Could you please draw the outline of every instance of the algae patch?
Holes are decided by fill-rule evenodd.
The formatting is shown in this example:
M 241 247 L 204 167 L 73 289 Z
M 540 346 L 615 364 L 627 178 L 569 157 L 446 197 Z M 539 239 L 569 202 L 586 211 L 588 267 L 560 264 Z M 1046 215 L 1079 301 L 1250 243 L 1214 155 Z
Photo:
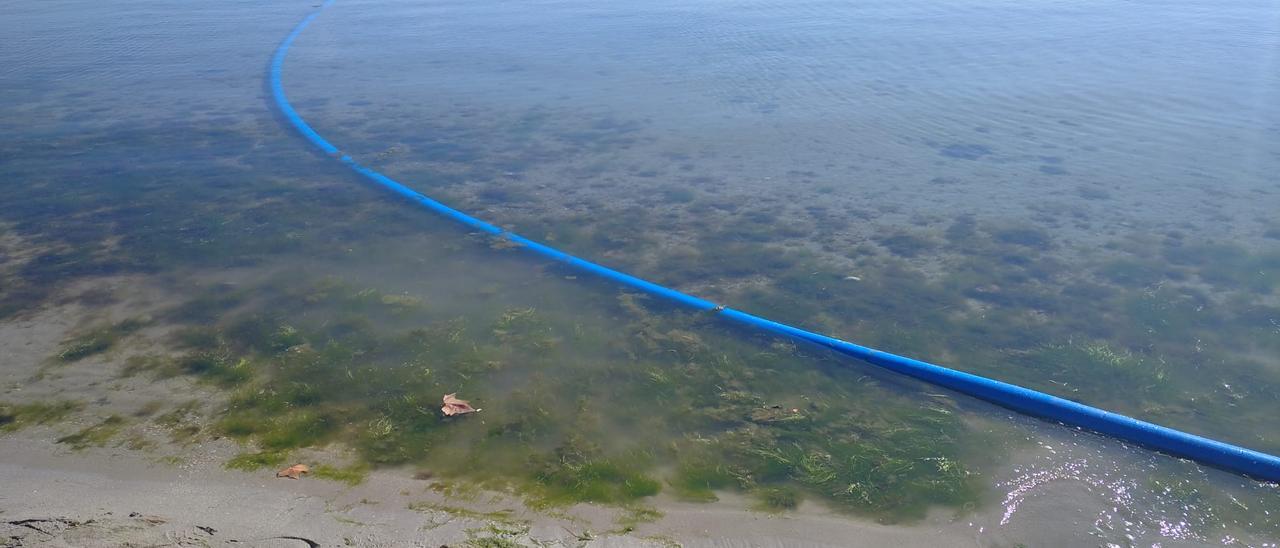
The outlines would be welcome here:
M 58 360 L 65 363 L 77 361 L 93 355 L 102 353 L 114 348 L 121 339 L 135 332 L 151 321 L 147 319 L 129 319 L 117 323 L 94 328 L 80 335 L 70 338 L 63 342 L 62 348 L 57 355 Z
M 126 420 L 118 415 L 111 415 L 94 425 L 85 428 L 75 433 L 56 439 L 57 443 L 69 445 L 73 450 L 79 451 L 92 447 L 103 447 L 121 431 L 126 424 Z
M 54 423 L 60 421 L 70 414 L 84 408 L 82 403 L 62 400 L 49 403 L 40 402 L 24 404 L 0 403 L 0 433 L 13 432 L 30 426 Z

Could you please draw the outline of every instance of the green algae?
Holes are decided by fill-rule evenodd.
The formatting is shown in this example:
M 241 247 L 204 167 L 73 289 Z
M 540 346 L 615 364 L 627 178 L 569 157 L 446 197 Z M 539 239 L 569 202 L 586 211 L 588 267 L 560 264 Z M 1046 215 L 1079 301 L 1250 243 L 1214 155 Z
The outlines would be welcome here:
M 459 517 L 481 521 L 485 521 L 516 526 L 528 523 L 513 517 L 514 512 L 510 510 L 478 511 L 459 506 L 422 501 L 408 503 L 407 508 L 414 511 L 426 513 L 433 512 L 439 512 Z
M 229 469 L 245 471 L 256 471 L 262 469 L 279 467 L 284 465 L 289 455 L 287 451 L 276 451 L 247 452 L 236 455 L 227 461 L 224 466 Z
M 136 432 L 129 432 L 124 438 L 119 445 L 133 451 L 137 451 L 148 452 L 156 450 L 159 446 L 157 442 L 147 437 L 143 433 Z
M 965 483 L 944 473 L 963 461 L 954 438 L 904 454 L 859 448 L 887 445 L 904 423 L 909 441 L 935 432 L 907 420 L 918 412 L 907 406 L 880 413 L 844 406 L 856 419 L 834 420 L 839 413 L 810 407 L 775 386 L 796 380 L 793 348 L 759 357 L 739 349 L 723 360 L 700 347 L 733 347 L 743 337 L 705 337 L 691 344 L 685 333 L 706 333 L 707 322 L 655 311 L 662 319 L 631 320 L 624 343 L 585 340 L 553 310 L 517 305 L 482 320 L 437 317 L 416 296 L 334 283 L 290 291 L 220 286 L 164 317 L 190 326 L 173 340 L 189 355 L 135 362 L 134 372 L 198 378 L 233 395 L 231 410 L 216 416 L 212 431 L 278 450 L 331 443 L 350 444 L 371 465 L 413 463 L 465 477 L 463 462 L 504 454 L 473 474 L 553 501 L 642 499 L 655 481 L 692 500 L 711 500 L 717 491 L 739 489 L 755 495 L 780 488 L 861 511 L 916 512 L 914 499 L 962 497 Z M 833 334 L 1201 433 L 1213 433 L 1264 449 L 1280 447 L 1274 428 L 1274 366 L 1261 360 L 1280 352 L 1275 332 L 1276 252 L 1187 237 L 1124 242 L 1069 268 L 1048 253 L 1065 247 L 1046 231 L 1029 224 L 960 216 L 939 239 L 932 231 L 886 229 L 877 240 L 896 257 L 876 252 L 874 245 L 834 247 L 855 264 L 836 267 L 816 255 L 781 245 L 788 222 L 781 215 L 698 193 L 690 208 L 726 213 L 729 223 L 697 218 L 691 245 L 667 247 L 654 235 L 668 230 L 644 208 L 556 219 L 515 219 L 519 230 L 671 285 L 692 287 L 727 304 Z M 265 181 L 246 169 L 236 189 L 194 184 L 192 196 L 177 195 L 153 182 L 173 173 L 167 169 L 105 179 L 100 186 L 63 182 L 56 191 L 82 190 L 75 203 L 31 189 L 14 196 L 32 208 L 17 213 L 19 234 L 59 233 L 4 293 L 0 316 L 41 303 L 43 284 L 109 273 L 162 271 L 176 266 L 241 266 L 288 254 L 339 257 L 353 240 L 345 212 L 380 238 L 421 229 L 416 212 L 372 205 L 369 194 L 339 184 L 295 190 L 295 181 Z M 618 425 L 639 428 L 658 450 L 649 455 L 604 443 L 567 460 L 557 453 L 573 430 L 585 427 L 588 440 L 607 440 Z M 439 393 L 456 390 L 484 405 L 485 429 L 434 414 Z M 243 158 L 254 169 L 285 166 L 302 174 L 318 174 L 314 163 L 276 150 Z M 557 365 L 572 345 L 611 345 L 593 367 Z M 631 410 L 669 404 L 674 409 L 651 418 L 611 415 L 602 401 L 624 401 Z M 81 210 L 100 210 L 118 221 L 114 234 L 98 234 L 99 217 L 76 218 Z M 484 151 L 439 146 L 432 157 L 474 160 Z M 592 391 L 582 406 L 547 404 L 556 394 Z M 142 152 L 162 142 L 139 130 L 124 146 Z M 481 203 L 528 198 L 494 187 L 478 196 Z M 249 136 L 202 133 L 200 146 L 213 147 Z M 116 343 L 104 336 L 68 356 L 108 351 Z M 964 431 L 957 421 L 923 411 L 943 432 Z M 453 185 L 469 177 L 432 172 L 428 184 Z M 456 442 L 467 446 L 456 459 L 428 455 Z M 825 442 L 845 429 L 858 433 L 857 444 Z M 940 276 L 920 265 L 935 258 L 947 262 Z M 526 368 L 574 378 L 549 380 L 526 374 Z M 563 135 L 568 142 L 596 138 L 593 130 Z M 109 236 L 123 236 L 121 248 L 104 254 Z M 905 500 L 884 500 L 880 491 L 907 491 Z M 875 480 L 901 474 L 912 488 Z M 580 413 L 601 417 L 595 426 L 574 421 Z M 684 192 L 660 197 L 672 204 L 686 203 Z M 388 317 L 416 327 L 392 332 Z M 207 205 L 197 208 L 173 207 L 187 198 Z M 841 223 L 829 216 L 823 227 L 840 231 Z M 796 225 L 790 237 L 804 237 L 810 228 Z M 866 210 L 848 215 L 870 221 Z M 679 436 L 654 424 L 673 425 Z
M 62 348 L 56 356 L 57 360 L 65 363 L 74 362 L 96 354 L 105 352 L 116 346 L 121 339 L 131 334 L 146 325 L 151 320 L 143 319 L 129 319 L 117 323 L 93 328 L 82 334 L 68 339 L 62 343 Z
M 936 240 L 928 236 L 906 231 L 896 231 L 890 233 L 877 236 L 876 242 L 894 254 L 901 257 L 912 258 L 927 254 L 937 247 Z
M 335 466 L 323 464 L 312 467 L 311 471 L 311 475 L 316 478 L 325 479 L 342 483 L 352 486 L 358 485 L 364 482 L 370 470 L 368 464 L 359 463 L 347 466 Z
M 246 382 L 251 378 L 254 364 L 244 357 L 233 355 L 229 349 L 222 347 L 210 350 L 199 350 L 175 357 L 150 355 L 130 356 L 122 372 L 123 376 L 131 376 L 146 372 L 157 378 L 163 379 L 186 375 L 220 388 L 230 389 Z M 190 331 L 182 331 L 178 337 L 188 335 Z
M 537 463 L 534 478 L 539 488 L 535 504 L 539 506 L 551 506 L 581 502 L 611 503 L 616 504 L 629 502 L 657 494 L 661 488 L 660 483 L 642 471 L 652 467 L 647 457 L 633 453 L 613 458 L 602 457 L 598 449 L 583 447 L 587 444 L 574 435 L 570 435 L 552 454 L 543 458 Z
M 56 440 L 57 443 L 69 445 L 73 450 L 79 451 L 92 447 L 103 447 L 111 440 L 118 435 L 128 422 L 118 415 L 111 415 L 94 425 L 85 428 L 73 434 L 61 437 Z
M 1125 350 L 1119 350 L 1104 342 L 1082 343 L 1073 343 L 1047 345 L 1032 351 L 1021 357 L 1029 375 L 1061 386 L 1072 394 L 1086 394 L 1092 399 L 1112 403 L 1130 398 L 1137 394 L 1147 398 L 1168 397 L 1169 386 L 1167 369 L 1159 359 L 1144 357 Z M 1085 385 L 1076 385 L 1085 380 L 1093 381 Z
M 656 522 L 665 515 L 660 511 L 652 507 L 632 504 L 624 508 L 614 521 L 618 528 L 610 532 L 616 534 L 625 534 L 634 531 L 640 524 Z
M 330 281 L 271 299 L 271 317 L 252 312 L 174 335 L 189 352 L 152 370 L 207 379 L 217 367 L 178 367 L 216 354 L 222 364 L 243 364 L 235 383 L 214 383 L 229 391 L 229 401 L 214 419 L 214 430 L 257 449 L 230 460 L 229 468 L 252 469 L 282 465 L 292 450 L 338 443 L 354 449 L 359 458 L 349 473 L 334 468 L 333 478 L 353 482 L 371 466 L 411 464 L 488 488 L 517 491 L 537 509 L 588 501 L 628 507 L 669 487 L 689 500 L 713 500 L 720 489 L 759 493 L 790 490 L 885 519 L 912 519 L 931 503 L 962 504 L 976 499 L 972 478 L 959 463 L 963 425 L 947 412 L 918 413 L 912 403 L 866 409 L 851 393 L 874 388 L 832 388 L 826 376 L 852 373 L 814 371 L 790 344 L 778 343 L 762 349 L 730 343 L 731 334 L 707 330 L 709 318 L 698 313 L 659 318 L 646 298 L 624 293 L 613 304 L 629 337 L 621 340 L 606 334 L 607 327 L 587 325 L 526 306 L 497 310 L 488 324 L 443 317 L 417 327 L 392 329 L 400 303 L 348 285 Z M 438 411 L 439 394 L 457 392 L 485 410 L 478 416 L 444 417 Z M 335 304 L 357 304 L 363 314 L 345 319 L 312 313 Z M 615 431 L 630 431 L 634 438 L 620 444 Z M 625 412 L 637 408 L 653 409 L 648 416 Z M 676 463 L 674 474 L 663 473 L 664 463 Z M 182 425 L 184 418 L 165 416 L 166 421 Z M 850 492 L 856 482 L 866 491 Z M 930 458 L 953 464 L 943 468 Z
M 703 451 L 699 455 L 695 449 L 687 455 L 682 455 L 677 469 L 668 482 L 674 489 L 676 496 L 684 500 L 699 502 L 713 502 L 717 500 L 716 491 L 727 490 L 737 485 L 737 480 L 725 463 L 717 459 L 711 451 Z
M 800 493 L 793 488 L 789 487 L 772 487 L 759 489 L 754 494 L 757 501 L 757 508 L 763 510 L 771 512 L 779 512 L 796 509 L 800 502 L 801 497 Z
M 0 433 L 14 432 L 30 426 L 49 424 L 59 422 L 72 413 L 78 411 L 84 407 L 82 403 L 64 400 L 52 402 L 38 402 L 22 404 L 16 404 L 0 402 Z
M 797 349 L 717 357 L 708 348 L 732 347 L 731 338 L 705 336 L 707 317 L 675 314 L 642 298 L 618 309 L 628 320 L 626 343 L 599 342 L 610 337 L 569 325 L 559 313 L 521 305 L 497 311 L 487 320 L 441 317 L 406 292 L 385 292 L 330 279 L 317 284 L 249 291 L 218 289 L 166 317 L 191 324 L 173 338 L 189 354 L 134 367 L 161 376 L 192 376 L 233 393 L 228 411 L 217 416 L 214 431 L 245 441 L 273 456 L 296 448 L 339 443 L 352 446 L 369 465 L 414 464 L 498 488 L 518 490 L 540 505 L 587 501 L 626 504 L 667 488 L 689 500 L 714 500 L 717 491 L 740 490 L 758 498 L 779 490 L 890 520 L 917 518 L 930 503 L 963 507 L 976 499 L 975 479 L 963 464 L 960 421 L 905 406 L 890 413 L 855 412 L 856 420 L 841 420 L 801 405 L 778 405 L 774 385 L 794 381 L 794 373 L 772 375 Z M 1196 273 L 1197 262 L 1158 267 L 1150 254 L 1100 263 L 1091 278 L 1070 280 L 1044 252 L 1057 247 L 1042 234 L 961 219 L 945 232 L 947 242 L 970 256 L 938 280 L 893 257 L 859 253 L 855 271 L 828 267 L 818 256 L 748 239 L 715 246 L 725 234 L 708 234 L 701 251 L 670 259 L 660 277 L 677 285 L 703 279 L 764 276 L 768 282 L 725 292 L 718 297 L 746 310 L 853 338 L 859 342 L 1010 380 L 1065 397 L 1178 425 L 1217 425 L 1182 409 L 1225 410 L 1240 397 L 1256 398 L 1244 376 L 1266 379 L 1265 367 L 1245 367 L 1221 350 L 1242 335 L 1221 333 L 1246 317 L 1205 307 L 1213 301 L 1189 288 L 1172 285 L 1131 292 L 1166 280 L 1229 279 Z M 619 385 L 601 396 L 639 407 L 657 401 L 676 410 L 651 419 L 611 416 L 590 398 L 581 406 L 546 405 L 548 394 L 600 390 L 607 372 Z M 600 424 L 642 428 L 657 450 L 586 445 L 567 451 L 570 431 L 582 430 L 586 439 L 608 439 Z M 486 407 L 483 433 L 434 413 L 437 394 L 458 391 Z M 1177 361 L 1188 355 L 1233 366 L 1212 371 L 1240 390 L 1185 389 L 1210 386 Z M 579 366 L 557 364 L 569 349 L 584 344 L 607 356 L 596 375 Z M 586 249 L 652 245 L 642 240 L 602 240 L 558 227 L 564 241 Z M 527 371 L 545 366 L 576 380 L 547 382 Z M 676 440 L 656 422 L 698 437 L 698 447 Z M 1247 308 L 1264 333 L 1271 314 L 1255 303 Z M 427 456 L 455 443 L 461 433 L 465 447 L 454 457 Z M 1241 270 L 1267 261 L 1221 253 Z M 903 440 L 929 439 L 907 452 L 884 449 Z M 927 247 L 896 255 L 937 253 L 942 240 L 930 236 Z M 1062 323 L 1026 328 L 1027 322 L 1051 313 Z M 572 417 L 587 412 L 602 418 L 596 426 L 578 424 Z M 492 467 L 465 468 L 482 456 L 499 455 Z M 1228 430 L 1242 431 L 1264 419 L 1261 412 Z M 757 214 L 744 221 L 766 226 L 775 221 Z M 857 442 L 839 443 L 844 431 L 857 432 Z M 913 415 L 938 423 L 933 428 L 912 422 Z M 1208 350 L 1185 352 L 1198 339 Z M 1082 314 L 1081 295 L 1096 309 Z M 500 386 L 524 382 L 526 389 L 508 390 Z M 658 463 L 675 463 L 669 474 Z

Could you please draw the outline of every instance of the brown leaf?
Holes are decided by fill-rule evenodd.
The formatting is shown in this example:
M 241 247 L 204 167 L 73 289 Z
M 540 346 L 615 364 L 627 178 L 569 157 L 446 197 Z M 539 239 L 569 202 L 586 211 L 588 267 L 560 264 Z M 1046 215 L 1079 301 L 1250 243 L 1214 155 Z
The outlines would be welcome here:
M 310 470 L 308 466 L 304 464 L 296 464 L 287 468 L 277 472 L 276 477 L 281 478 L 285 477 L 293 479 L 300 479 L 301 475 L 309 474 Z
M 480 409 L 473 408 L 467 400 L 461 400 L 456 398 L 456 393 L 444 395 L 443 399 L 442 412 L 447 416 L 451 416 L 472 413 L 480 411 Z

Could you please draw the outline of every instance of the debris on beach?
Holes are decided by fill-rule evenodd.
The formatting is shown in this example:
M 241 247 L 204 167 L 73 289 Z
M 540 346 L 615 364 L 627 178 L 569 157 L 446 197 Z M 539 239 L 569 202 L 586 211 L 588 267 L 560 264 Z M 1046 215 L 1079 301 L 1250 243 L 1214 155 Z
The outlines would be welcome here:
M 309 474 L 310 470 L 308 466 L 304 464 L 295 464 L 276 473 L 276 477 L 281 478 L 300 479 L 301 475 Z
M 452 416 L 472 413 L 480 411 L 480 409 L 473 408 L 468 401 L 456 398 L 456 393 L 443 395 L 443 404 L 441 409 L 445 416 Z

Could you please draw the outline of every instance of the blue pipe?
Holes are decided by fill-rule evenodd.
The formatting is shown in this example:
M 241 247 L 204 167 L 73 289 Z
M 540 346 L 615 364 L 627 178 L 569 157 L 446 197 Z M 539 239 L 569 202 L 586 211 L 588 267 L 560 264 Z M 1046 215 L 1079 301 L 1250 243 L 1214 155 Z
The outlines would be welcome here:
M 508 231 L 449 207 L 357 162 L 320 135 L 303 120 L 286 98 L 281 79 L 283 62 L 295 39 L 333 0 L 326 0 L 319 8 L 304 18 L 285 38 L 273 55 L 269 69 L 269 85 L 274 102 L 281 115 L 305 138 L 321 151 L 334 157 L 361 176 L 429 210 L 480 232 L 504 238 L 546 258 L 640 291 L 698 310 L 714 312 L 724 319 L 776 335 L 826 348 L 895 372 L 975 397 L 1025 414 L 1079 427 L 1206 464 L 1273 482 L 1280 482 L 1280 457 L 1267 454 L 1142 421 L 1022 387 L 865 347 L 728 308 L 588 261 Z

